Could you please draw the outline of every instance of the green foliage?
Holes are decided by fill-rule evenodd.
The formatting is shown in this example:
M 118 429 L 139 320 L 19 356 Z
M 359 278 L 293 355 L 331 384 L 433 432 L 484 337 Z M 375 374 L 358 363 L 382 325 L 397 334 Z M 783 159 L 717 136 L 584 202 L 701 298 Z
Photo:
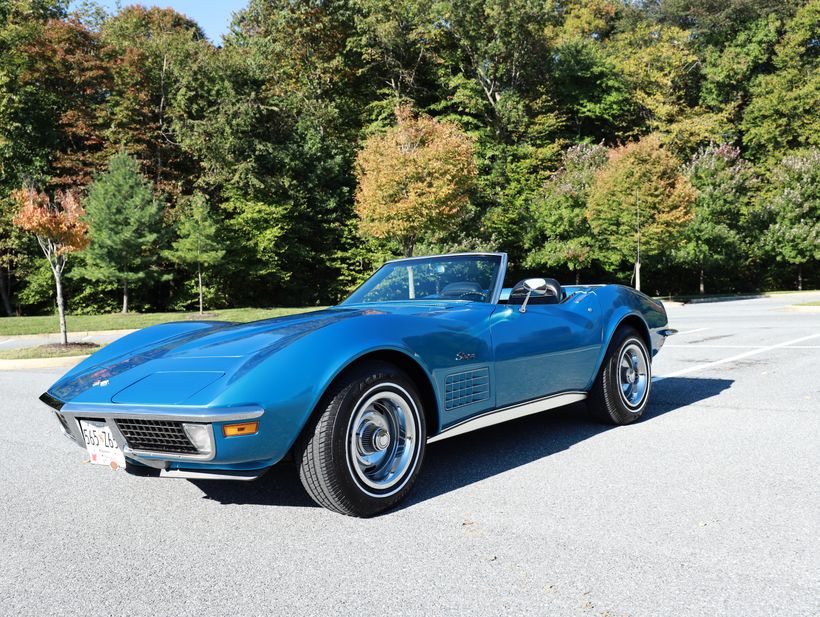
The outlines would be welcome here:
M 531 250 L 525 263 L 529 267 L 554 267 L 565 266 L 575 273 L 590 266 L 596 258 L 596 238 L 592 232 L 587 216 L 587 202 L 597 172 L 608 163 L 608 150 L 602 145 L 581 144 L 570 148 L 563 155 L 562 167 L 547 181 L 542 195 L 534 201 L 532 208 L 533 229 L 527 243 Z
M 32 237 L 27 235 L 19 228 L 12 223 L 17 210 L 17 202 L 10 198 L 0 199 L 0 314 L 11 316 L 14 311 L 12 301 L 16 281 L 13 273 L 23 271 L 32 260 L 31 256 L 36 241 Z M 45 297 L 50 298 L 50 288 Z
M 768 16 L 780 19 L 791 15 L 804 0 L 660 0 L 658 7 L 658 16 L 663 23 L 673 23 L 692 32 L 694 40 L 706 47 L 722 47 L 750 24 Z
M 768 194 L 763 196 L 761 206 L 771 222 L 763 238 L 763 244 L 778 260 L 797 265 L 820 260 L 820 150 L 814 149 L 802 153 L 785 157 L 775 171 L 771 188 Z
M 16 294 L 17 301 L 24 307 L 28 309 L 34 307 L 44 308 L 52 313 L 55 309 L 54 300 L 54 281 L 51 269 L 47 261 L 38 259 L 26 273 L 26 286 Z
M 740 157 L 739 150 L 728 145 L 706 148 L 696 155 L 686 169 L 686 175 L 696 192 L 692 219 L 688 224 L 682 241 L 675 250 L 677 260 L 699 271 L 701 292 L 703 292 L 705 274 L 717 268 L 724 269 L 731 264 L 740 262 L 743 251 L 744 227 L 749 215 L 750 199 L 756 184 L 756 179 L 750 165 Z
M 785 24 L 783 36 L 777 44 L 773 60 L 774 72 L 758 76 L 750 87 L 751 100 L 743 115 L 741 125 L 744 131 L 744 142 L 752 155 L 760 159 L 779 160 L 790 150 L 820 146 L 820 54 L 818 50 L 818 31 L 820 27 L 820 0 L 811 0 L 796 13 L 794 18 Z
M 648 271 L 664 273 L 663 285 L 682 292 L 695 292 L 701 268 L 710 287 L 777 285 L 792 281 L 791 261 L 772 247 L 795 225 L 778 214 L 793 171 L 784 161 L 820 148 L 819 0 L 250 0 L 235 16 L 230 33 L 218 48 L 194 21 L 168 8 L 125 6 L 108 14 L 92 4 L 64 0 L 0 0 L 0 312 L 51 310 L 50 294 L 37 283 L 38 244 L 13 230 L 10 191 L 32 184 L 53 192 L 78 187 L 83 204 L 91 181 L 114 153 L 127 148 L 145 178 L 131 187 L 150 206 L 138 208 L 153 223 L 136 231 L 129 221 L 105 225 L 88 254 L 98 254 L 107 241 L 140 262 L 110 267 L 113 256 L 67 271 L 66 292 L 74 311 L 111 310 L 113 286 L 124 286 L 116 272 L 128 272 L 135 307 L 158 309 L 189 306 L 199 286 L 186 240 L 196 236 L 180 216 L 198 195 L 210 205 L 214 241 L 225 256 L 212 266 L 203 265 L 202 297 L 211 305 L 324 304 L 336 301 L 383 260 L 404 250 L 395 239 L 364 237 L 355 206 L 357 156 L 369 139 L 393 127 L 396 105 L 409 105 L 437 121 L 458 127 L 473 143 L 468 214 L 422 234 L 418 250 L 506 250 L 517 275 L 535 266 L 592 280 L 627 280 L 635 227 L 629 215 L 635 187 L 650 212 L 690 203 L 692 220 L 667 220 L 676 244 L 648 242 Z M 167 240 L 160 233 L 160 194 L 177 229 Z M 812 256 L 801 266 L 807 279 L 820 274 Z M 655 157 L 633 144 L 656 143 Z
M 172 244 L 172 249 L 164 252 L 165 256 L 175 263 L 197 269 L 205 267 L 211 267 L 219 263 L 226 251 L 222 250 L 216 237 L 218 229 L 216 224 L 211 215 L 207 200 L 200 192 L 185 201 L 177 213 L 177 229 L 178 238 Z
M 596 238 L 598 257 L 603 264 L 614 270 L 625 263 L 635 261 L 640 247 L 641 259 L 655 259 L 672 250 L 677 244 L 689 219 L 695 196 L 689 181 L 680 172 L 680 162 L 663 146 L 659 136 L 652 134 L 641 140 L 613 150 L 606 165 L 596 173 L 588 198 L 588 217 L 590 227 Z
M 0 12 L 4 18 L 0 20 L 0 188 L 6 193 L 26 183 L 49 181 L 49 188 L 64 189 L 87 183 L 104 158 L 104 143 L 101 137 L 105 96 L 108 84 L 107 68 L 101 59 L 101 48 L 98 36 L 77 22 L 65 19 L 65 3 L 33 0 L 17 0 L 3 3 Z
M 141 162 L 143 169 L 161 192 L 174 196 L 189 188 L 187 174 L 192 169 L 193 163 L 174 136 L 172 126 L 177 115 L 182 114 L 193 93 L 189 89 L 192 78 L 190 74 L 203 60 L 208 58 L 213 49 L 196 23 L 171 9 L 128 6 L 102 24 L 101 33 L 109 57 L 117 59 L 112 66 L 112 89 L 107 101 L 107 140 L 119 147 L 124 147 Z
M 218 229 L 216 222 L 212 219 L 207 201 L 201 193 L 195 195 L 184 203 L 177 215 L 178 219 L 177 230 L 178 238 L 172 243 L 172 249 L 164 252 L 164 256 L 176 263 L 196 271 L 197 278 L 200 312 L 202 312 L 204 303 L 203 290 L 203 270 L 209 270 L 221 261 L 225 253 L 216 237 Z
M 744 97 L 748 94 L 748 85 L 752 78 L 761 73 L 770 61 L 775 45 L 781 36 L 782 22 L 773 14 L 752 23 L 724 47 L 709 47 L 705 53 L 704 82 L 701 93 L 701 100 L 711 108 L 719 109 L 728 105 L 735 106 L 743 102 Z
M 96 178 L 90 189 L 86 204 L 86 216 L 91 242 L 84 254 L 85 264 L 81 271 L 83 276 L 92 280 L 118 281 L 123 289 L 123 313 L 128 311 L 128 288 L 144 281 L 154 275 L 152 267 L 156 262 L 161 231 L 163 209 L 161 201 L 153 194 L 152 188 L 140 172 L 138 163 L 123 150 L 110 159 L 107 172 Z

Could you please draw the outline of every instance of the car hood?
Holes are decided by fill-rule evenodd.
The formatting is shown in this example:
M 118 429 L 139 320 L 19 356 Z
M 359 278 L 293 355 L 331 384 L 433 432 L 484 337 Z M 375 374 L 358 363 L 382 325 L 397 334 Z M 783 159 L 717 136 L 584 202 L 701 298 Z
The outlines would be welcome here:
M 164 329 L 148 342 L 137 341 L 130 345 L 127 337 L 96 353 L 67 374 L 48 391 L 50 395 L 63 402 L 142 404 L 183 404 L 218 381 L 224 386 L 234 382 L 274 354 L 311 333 L 345 320 L 388 314 L 431 316 L 453 307 L 439 302 L 418 302 L 344 306 L 241 324 L 216 322 L 179 325 L 171 323 L 153 328 Z

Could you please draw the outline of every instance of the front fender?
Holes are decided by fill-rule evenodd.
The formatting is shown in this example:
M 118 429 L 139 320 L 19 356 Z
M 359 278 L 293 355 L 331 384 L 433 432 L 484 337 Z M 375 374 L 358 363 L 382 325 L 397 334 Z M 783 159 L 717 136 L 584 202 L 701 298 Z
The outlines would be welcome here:
M 278 460 L 290 450 L 330 385 L 348 367 L 362 357 L 375 352 L 391 351 L 402 354 L 419 366 L 429 379 L 432 374 L 431 367 L 406 339 L 423 334 L 424 324 L 420 325 L 417 319 L 391 315 L 366 317 L 366 325 L 359 319 L 343 320 L 331 326 L 313 331 L 309 335 L 296 340 L 256 364 L 252 356 L 247 363 L 255 364 L 251 370 L 237 372 L 231 377 L 232 383 L 210 404 L 217 407 L 244 404 L 257 404 L 266 411 L 260 421 L 260 432 L 265 434 L 269 450 L 264 457 Z M 427 320 L 433 328 L 433 320 Z

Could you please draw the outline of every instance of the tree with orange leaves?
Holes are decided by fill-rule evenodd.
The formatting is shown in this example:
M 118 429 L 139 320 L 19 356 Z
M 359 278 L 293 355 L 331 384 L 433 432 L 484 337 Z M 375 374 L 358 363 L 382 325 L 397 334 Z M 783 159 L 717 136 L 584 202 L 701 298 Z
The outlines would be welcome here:
M 356 195 L 356 206 L 362 232 L 378 238 L 392 238 L 398 240 L 406 256 L 412 256 L 416 242 L 429 234 L 448 232 L 471 211 L 469 195 L 474 186 L 477 174 L 474 158 L 475 148 L 473 140 L 453 124 L 439 121 L 426 115 L 415 116 L 407 105 L 396 109 L 397 125 L 383 134 L 370 137 L 358 155 L 358 189 Z
M 680 246 L 686 226 L 691 219 L 696 193 L 689 181 L 681 172 L 681 162 L 664 144 L 660 134 L 651 134 L 639 140 L 611 150 L 607 164 L 596 172 L 589 192 L 586 216 L 598 245 L 597 254 L 599 260 L 609 269 L 616 270 L 631 261 L 633 265 L 635 287 L 640 290 L 641 259 L 659 260 Z
M 87 224 L 81 220 L 84 212 L 74 191 L 57 192 L 53 201 L 44 193 L 31 188 L 14 191 L 13 196 L 20 206 L 13 223 L 22 229 L 35 235 L 51 268 L 55 282 L 62 344 L 67 345 L 67 334 L 65 316 L 65 304 L 62 286 L 62 276 L 69 254 L 83 249 L 88 245 Z

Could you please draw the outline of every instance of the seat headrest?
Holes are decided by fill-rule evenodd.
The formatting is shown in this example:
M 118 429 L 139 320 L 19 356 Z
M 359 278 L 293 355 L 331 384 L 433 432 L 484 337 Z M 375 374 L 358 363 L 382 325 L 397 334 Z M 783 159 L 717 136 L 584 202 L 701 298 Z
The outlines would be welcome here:
M 559 282 L 552 278 L 546 278 L 544 279 L 547 284 L 547 288 L 555 295 L 559 302 L 563 300 L 564 294 L 563 290 Z

